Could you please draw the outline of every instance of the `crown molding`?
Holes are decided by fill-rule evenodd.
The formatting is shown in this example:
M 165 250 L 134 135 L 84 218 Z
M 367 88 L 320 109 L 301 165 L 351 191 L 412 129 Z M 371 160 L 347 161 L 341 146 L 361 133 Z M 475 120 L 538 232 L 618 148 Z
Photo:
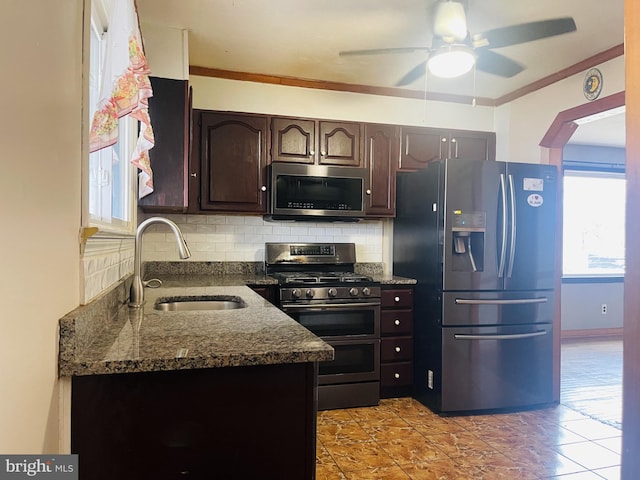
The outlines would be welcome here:
M 421 91 L 390 87 L 382 87 L 289 77 L 242 72 L 213 68 L 191 65 L 189 69 L 189 75 L 219 78 L 268 84 L 365 94 L 455 103 L 473 105 L 474 96 L 427 92 Z M 624 43 L 615 46 L 550 75 L 495 99 L 484 97 L 475 97 L 475 104 L 481 106 L 499 106 L 513 101 L 519 98 L 592 67 L 613 59 L 624 54 Z

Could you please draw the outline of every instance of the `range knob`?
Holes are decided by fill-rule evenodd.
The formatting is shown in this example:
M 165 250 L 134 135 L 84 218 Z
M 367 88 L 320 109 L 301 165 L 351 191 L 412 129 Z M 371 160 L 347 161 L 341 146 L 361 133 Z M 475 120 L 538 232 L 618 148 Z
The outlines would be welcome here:
M 315 291 L 312 289 L 307 289 L 306 293 L 306 297 L 309 298 L 313 298 L 315 294 Z
M 350 287 L 349 294 L 352 296 L 357 296 L 358 294 L 358 289 L 354 287 L 352 287 L 351 289 Z
M 369 296 L 371 293 L 370 289 L 367 287 L 363 287 L 362 290 L 362 294 L 365 296 Z
M 292 297 L 296 299 L 300 298 L 301 294 L 301 290 L 297 288 L 294 288 L 291 293 Z
M 329 288 L 328 293 L 329 297 L 336 297 L 337 293 L 337 289 L 335 288 Z

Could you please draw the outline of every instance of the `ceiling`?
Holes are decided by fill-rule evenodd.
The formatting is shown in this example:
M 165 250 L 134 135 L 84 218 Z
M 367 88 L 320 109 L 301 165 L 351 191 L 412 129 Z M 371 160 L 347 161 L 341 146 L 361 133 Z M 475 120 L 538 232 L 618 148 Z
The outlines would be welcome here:
M 400 78 L 426 58 L 426 52 L 357 56 L 339 56 L 339 51 L 376 48 L 430 46 L 432 35 L 432 13 L 435 0 L 136 0 L 140 21 L 189 30 L 189 65 L 249 73 L 380 87 L 393 87 Z M 610 48 L 623 43 L 624 0 L 539 0 L 528 2 L 509 0 L 464 0 L 467 5 L 467 24 L 471 34 L 520 23 L 569 16 L 573 17 L 577 26 L 577 32 L 493 50 L 526 66 L 525 70 L 511 78 L 504 78 L 478 71 L 455 79 L 445 80 L 432 77 L 418 79 L 404 89 L 496 99 Z

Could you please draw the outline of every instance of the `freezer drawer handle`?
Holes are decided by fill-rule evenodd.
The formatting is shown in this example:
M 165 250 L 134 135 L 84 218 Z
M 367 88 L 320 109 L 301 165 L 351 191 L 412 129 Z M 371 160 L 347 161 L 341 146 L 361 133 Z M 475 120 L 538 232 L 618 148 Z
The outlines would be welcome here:
M 459 334 L 454 334 L 454 339 L 465 340 L 500 340 L 521 339 L 541 336 L 547 334 L 547 330 L 542 330 L 544 331 L 540 331 L 529 333 L 518 334 L 496 335 L 481 335 Z
M 540 298 L 524 299 L 469 299 L 455 298 L 455 304 L 478 305 L 509 305 L 530 304 L 545 303 L 549 300 L 545 297 Z

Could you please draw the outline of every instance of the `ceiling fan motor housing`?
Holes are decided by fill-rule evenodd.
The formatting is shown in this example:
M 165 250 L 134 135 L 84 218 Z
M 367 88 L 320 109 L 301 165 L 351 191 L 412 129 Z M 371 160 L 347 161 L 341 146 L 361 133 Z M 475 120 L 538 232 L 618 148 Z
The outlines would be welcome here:
M 463 42 L 466 38 L 468 34 L 466 18 L 464 8 L 461 3 L 453 1 L 441 2 L 437 5 L 434 22 L 434 34 L 440 37 L 446 42 Z

